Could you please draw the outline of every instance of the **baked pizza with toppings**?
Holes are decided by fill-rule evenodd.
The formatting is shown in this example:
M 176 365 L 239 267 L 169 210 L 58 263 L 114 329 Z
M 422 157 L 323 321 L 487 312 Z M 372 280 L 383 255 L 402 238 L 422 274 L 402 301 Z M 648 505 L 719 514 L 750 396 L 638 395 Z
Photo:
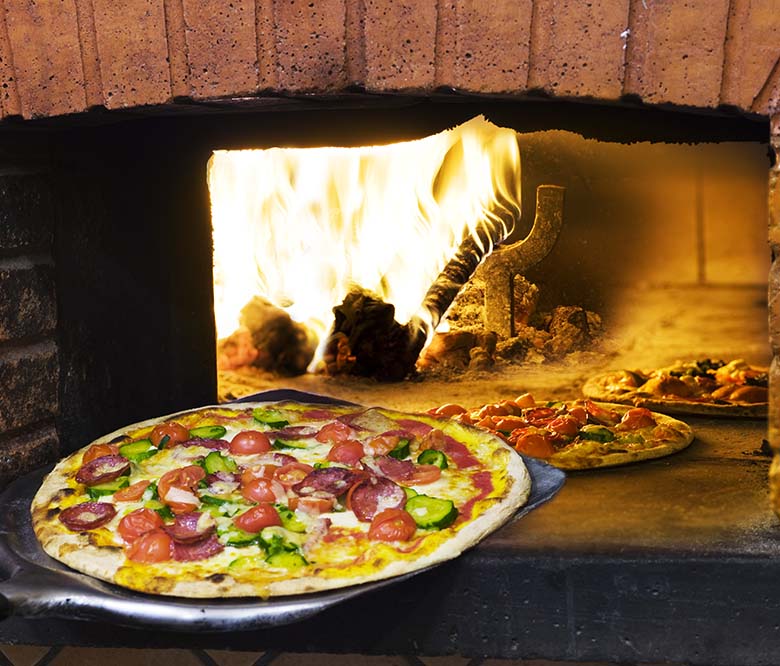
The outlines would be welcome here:
M 601 374 L 588 380 L 582 389 L 585 396 L 594 399 L 646 407 L 663 413 L 725 416 L 764 417 L 768 410 L 768 369 L 739 359 L 728 362 L 721 360 L 704 359 L 690 362 L 679 362 L 672 365 L 648 370 L 619 370 Z
M 34 531 L 46 553 L 76 570 L 139 592 L 190 597 L 267 597 L 299 594 L 346 586 L 408 573 L 457 556 L 508 520 L 525 503 L 532 482 L 522 460 L 499 437 L 451 420 L 384 409 L 280 402 L 206 407 L 139 423 L 107 435 L 62 460 L 44 480 L 31 505 Z
M 449 404 L 428 411 L 435 416 L 452 418 L 462 423 L 476 426 L 502 438 L 520 453 L 539 459 L 564 470 L 579 470 L 620 465 L 670 455 L 688 446 L 694 438 L 691 428 L 680 420 L 642 408 L 630 408 L 622 405 L 599 403 L 589 400 L 537 402 L 532 395 L 527 393 L 518 397 L 467 409 L 459 405 Z

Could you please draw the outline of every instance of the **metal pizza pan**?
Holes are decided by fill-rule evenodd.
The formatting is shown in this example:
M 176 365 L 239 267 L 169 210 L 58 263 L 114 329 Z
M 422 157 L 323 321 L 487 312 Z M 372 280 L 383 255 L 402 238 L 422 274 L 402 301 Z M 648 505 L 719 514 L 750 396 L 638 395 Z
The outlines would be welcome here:
M 16 479 L 0 495 L 0 503 L 4 508 L 0 521 L 0 618 L 12 615 L 29 618 L 53 618 L 107 621 L 126 626 L 154 628 L 173 631 L 202 631 L 215 632 L 265 628 L 297 622 L 313 616 L 335 605 L 388 586 L 398 584 L 427 570 L 423 569 L 388 579 L 323 592 L 262 600 L 255 598 L 225 599 L 186 599 L 138 593 L 79 573 L 50 557 L 42 550 L 32 529 L 30 504 L 50 466 Z M 524 458 L 532 480 L 532 489 L 526 505 L 513 517 L 518 518 L 552 498 L 564 484 L 565 476 L 561 470 L 532 459 Z M 346 404 L 331 397 L 290 390 L 274 390 L 253 395 L 236 402 L 257 402 L 291 400 L 321 404 Z

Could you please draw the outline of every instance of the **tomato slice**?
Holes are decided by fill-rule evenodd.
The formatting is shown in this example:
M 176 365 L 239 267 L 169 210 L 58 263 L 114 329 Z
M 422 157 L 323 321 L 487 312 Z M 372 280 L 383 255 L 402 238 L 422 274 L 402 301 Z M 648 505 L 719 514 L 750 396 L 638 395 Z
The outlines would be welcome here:
M 308 497 L 291 497 L 289 500 L 289 508 L 294 511 L 298 510 L 311 515 L 317 515 L 329 512 L 334 508 L 336 501 L 335 497 L 330 499 L 307 496 Z
M 555 452 L 553 445 L 545 436 L 537 433 L 529 433 L 521 435 L 513 444 L 516 450 L 532 457 L 545 459 L 551 457 Z
M 274 502 L 277 498 L 272 485 L 273 481 L 265 478 L 256 478 L 241 486 L 241 494 L 245 499 L 256 502 Z
M 348 440 L 354 438 L 355 432 L 351 427 L 339 421 L 334 421 L 323 426 L 315 436 L 316 440 L 322 443 L 336 443 Z
M 186 502 L 166 499 L 168 492 L 171 488 L 175 488 L 193 493 L 199 481 L 205 477 L 205 471 L 200 467 L 196 465 L 192 465 L 186 467 L 168 471 L 160 479 L 158 483 L 158 493 L 160 501 L 168 505 L 174 513 L 183 513 L 195 509 L 200 504 L 188 501 Z
M 116 492 L 113 496 L 116 501 L 134 501 L 140 499 L 150 484 L 150 480 L 142 480 Z
M 235 455 L 247 455 L 268 452 L 271 448 L 271 444 L 269 438 L 262 432 L 254 430 L 246 430 L 240 432 L 234 436 L 229 445 L 230 452 Z
M 617 430 L 623 431 L 655 426 L 656 422 L 651 411 L 645 408 L 632 408 L 625 413 L 617 427 Z
M 327 460 L 344 464 L 351 466 L 355 466 L 365 454 L 363 446 L 361 443 L 355 440 L 348 440 L 336 444 L 331 448 L 327 455 Z M 393 449 L 393 445 L 388 451 Z
M 369 528 L 368 537 L 373 540 L 386 541 L 407 541 L 413 537 L 416 532 L 417 527 L 415 522 L 411 515 L 403 509 L 397 508 L 386 509 L 376 515 L 373 519 Z
M 298 462 L 294 462 L 281 466 L 274 474 L 276 480 L 280 482 L 285 488 L 289 488 L 304 479 L 314 468 L 307 464 Z
M 155 447 L 159 447 L 163 438 L 168 437 L 165 444 L 166 447 L 176 443 L 186 441 L 190 439 L 189 430 L 180 424 L 172 421 L 159 424 L 155 426 L 149 438 Z
M 128 559 L 138 562 L 147 563 L 155 563 L 169 560 L 171 558 L 172 540 L 162 529 L 155 529 L 142 535 L 133 541 L 126 549 L 125 553 Z
M 435 482 L 437 480 L 441 477 L 441 469 L 435 465 L 422 464 L 424 465 L 415 465 L 415 469 L 413 473 L 409 478 L 405 479 L 404 483 L 410 485 L 423 485 Z
M 568 415 L 562 415 L 556 417 L 548 423 L 545 427 L 557 434 L 569 437 L 575 437 L 579 430 L 580 426 L 577 419 L 575 417 Z
M 145 508 L 140 508 L 124 516 L 120 521 L 118 527 L 118 532 L 125 542 L 131 543 L 144 534 L 158 528 L 162 527 L 163 523 L 162 519 L 156 512 L 151 509 Z
M 427 412 L 439 416 L 450 417 L 467 412 L 467 409 L 457 404 L 448 403 Z
M 82 466 L 87 463 L 98 458 L 109 455 L 117 455 L 119 452 L 117 445 L 109 444 L 93 444 L 83 455 L 82 462 Z
M 241 484 L 244 485 L 249 483 L 253 480 L 262 478 L 271 480 L 275 478 L 275 473 L 280 467 L 279 465 L 267 464 L 262 464 L 246 468 L 241 475 Z
M 277 511 L 270 503 L 262 503 L 249 509 L 245 512 L 234 518 L 233 523 L 240 529 L 246 532 L 253 533 L 259 532 L 264 528 L 270 526 L 277 526 L 281 525 L 281 521 Z

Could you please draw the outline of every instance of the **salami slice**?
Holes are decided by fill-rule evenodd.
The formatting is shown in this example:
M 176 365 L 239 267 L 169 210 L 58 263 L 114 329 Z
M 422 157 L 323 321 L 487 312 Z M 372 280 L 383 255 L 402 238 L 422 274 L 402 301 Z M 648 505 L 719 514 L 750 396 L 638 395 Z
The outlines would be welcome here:
M 270 440 L 277 439 L 295 440 L 313 437 L 319 432 L 320 428 L 312 426 L 289 426 L 279 430 L 269 431 L 264 433 Z
M 297 462 L 297 458 L 293 456 L 287 454 L 279 453 L 274 453 L 272 455 L 272 459 L 276 465 L 277 464 L 281 466 Z
M 416 466 L 411 461 L 405 460 L 398 460 L 389 456 L 377 456 L 375 459 L 376 465 L 381 471 L 382 475 L 387 477 L 395 481 L 401 481 L 410 478 L 413 474 Z
M 216 535 L 213 534 L 208 537 L 193 543 L 179 543 L 174 540 L 171 550 L 172 558 L 177 561 L 194 561 L 206 559 L 221 552 L 225 548 L 218 540 Z
M 329 467 L 321 469 L 316 469 L 311 472 L 300 482 L 292 486 L 292 490 L 299 495 L 305 496 L 311 495 L 336 497 L 344 493 L 361 478 L 361 474 L 349 469 L 338 467 Z
M 371 477 L 358 485 L 352 492 L 349 500 L 352 511 L 361 522 L 370 522 L 377 514 L 386 509 L 403 507 L 406 501 L 406 494 L 402 488 L 388 478 L 378 477 Z
M 112 504 L 99 502 L 85 502 L 68 508 L 62 511 L 59 515 L 59 519 L 68 529 L 78 532 L 92 530 L 102 526 L 109 522 L 116 514 L 116 509 Z
M 426 435 L 433 427 L 425 423 L 410 419 L 398 419 L 397 424 L 404 430 L 412 433 L 419 437 Z
M 176 444 L 176 446 L 186 447 L 199 446 L 213 450 L 225 450 L 229 449 L 229 444 L 226 440 L 202 438 L 194 438 Z
M 119 454 L 113 455 L 102 456 L 87 463 L 80 468 L 76 476 L 76 481 L 88 486 L 92 486 L 112 481 L 128 471 L 130 467 L 130 461 Z
M 202 540 L 214 533 L 215 529 L 215 524 L 209 515 L 198 512 L 189 512 L 177 515 L 173 524 L 163 527 L 170 537 L 177 543 L 188 544 L 194 543 Z

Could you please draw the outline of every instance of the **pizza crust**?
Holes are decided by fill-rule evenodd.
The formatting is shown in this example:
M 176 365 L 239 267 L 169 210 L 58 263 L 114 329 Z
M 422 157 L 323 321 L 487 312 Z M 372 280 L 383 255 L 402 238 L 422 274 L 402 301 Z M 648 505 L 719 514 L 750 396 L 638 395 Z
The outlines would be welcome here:
M 596 400 L 647 408 L 653 411 L 669 414 L 751 418 L 762 418 L 768 416 L 768 403 L 739 404 L 735 403 L 723 404 L 710 403 L 680 399 L 665 399 L 635 390 L 630 390 L 617 387 L 618 379 L 622 373 L 613 371 L 591 377 L 584 385 L 582 391 L 584 396 Z
M 224 570 L 206 572 L 202 562 L 168 562 L 152 566 L 150 575 L 134 575 L 144 567 L 135 563 L 128 567 L 122 547 L 109 541 L 121 517 L 121 511 L 105 526 L 89 532 L 77 533 L 68 530 L 58 519 L 59 511 L 49 507 L 74 493 L 72 476 L 79 466 L 83 452 L 93 444 L 108 443 L 125 433 L 206 409 L 225 409 L 225 404 L 177 413 L 141 422 L 108 434 L 59 462 L 45 478 L 32 503 L 31 510 L 34 531 L 45 552 L 73 569 L 99 579 L 148 593 L 197 598 L 248 597 L 270 597 L 305 594 L 384 579 L 420 570 L 455 557 L 497 529 L 524 505 L 531 490 L 531 478 L 521 458 L 499 438 L 478 429 L 452 422 L 445 424 L 424 415 L 414 415 L 384 410 L 386 414 L 433 423 L 451 434 L 466 435 L 494 452 L 482 462 L 507 480 L 501 496 L 480 500 L 491 505 L 471 520 L 453 529 L 451 537 L 436 544 L 432 550 L 414 559 L 390 560 L 368 573 L 343 577 L 335 576 L 306 575 L 259 584 L 237 581 Z M 276 403 L 241 403 L 240 409 L 262 408 Z

